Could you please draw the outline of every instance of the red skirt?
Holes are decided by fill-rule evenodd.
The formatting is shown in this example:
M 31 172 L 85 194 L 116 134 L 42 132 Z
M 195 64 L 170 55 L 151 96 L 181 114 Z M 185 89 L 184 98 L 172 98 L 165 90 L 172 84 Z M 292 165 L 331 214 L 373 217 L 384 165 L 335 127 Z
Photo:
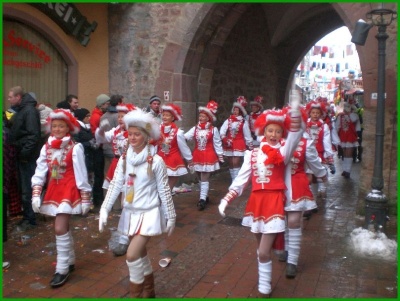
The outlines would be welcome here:
M 242 225 L 251 228 L 251 232 L 256 233 L 277 233 L 285 231 L 285 217 L 284 210 L 285 196 L 283 190 L 258 190 L 251 193 L 246 206 Z

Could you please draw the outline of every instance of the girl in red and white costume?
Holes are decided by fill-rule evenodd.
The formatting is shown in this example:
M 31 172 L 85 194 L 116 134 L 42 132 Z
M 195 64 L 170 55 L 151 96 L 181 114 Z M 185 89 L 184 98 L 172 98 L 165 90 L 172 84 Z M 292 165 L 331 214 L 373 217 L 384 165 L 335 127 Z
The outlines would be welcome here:
M 129 112 L 134 110 L 137 108 L 132 104 L 119 104 L 116 108 L 118 112 L 118 126 L 107 131 L 104 131 L 109 127 L 109 123 L 107 119 L 101 121 L 100 125 L 96 131 L 95 135 L 97 143 L 111 143 L 114 153 L 114 157 L 107 172 L 106 178 L 104 180 L 103 185 L 103 189 L 107 190 L 112 179 L 119 159 L 122 154 L 127 146 L 127 141 L 128 133 L 126 129 L 123 121 L 123 117 Z
M 233 103 L 232 114 L 223 124 L 220 129 L 224 152 L 224 156 L 226 156 L 228 161 L 230 174 L 233 181 L 236 177 L 242 163 L 242 159 L 247 148 L 251 150 L 253 149 L 253 139 L 250 130 L 249 124 L 245 117 L 248 115 L 245 109 L 247 102 L 244 96 L 239 96 L 236 102 Z
M 188 140 L 195 140 L 195 146 L 193 150 L 193 167 L 197 174 L 200 181 L 200 199 L 197 206 L 200 211 L 205 209 L 206 205 L 209 201 L 208 195 L 209 187 L 209 178 L 211 173 L 220 169 L 219 162 L 223 163 L 223 152 L 221 138 L 218 129 L 211 124 L 216 121 L 216 113 L 218 108 L 218 104 L 214 100 L 210 100 L 205 108 L 201 106 L 198 108 L 199 112 L 198 124 L 185 133 L 185 138 Z
M 261 114 L 263 110 L 263 106 L 262 103 L 263 97 L 261 96 L 256 96 L 253 101 L 250 102 L 251 112 L 249 115 L 249 122 L 250 130 L 253 140 L 253 147 L 256 147 L 260 145 L 260 143 L 256 135 L 255 136 L 255 131 L 254 124 L 257 119 Z
M 174 121 L 178 120 L 178 121 L 182 120 L 182 114 L 180 106 L 170 103 L 162 106 L 162 122 L 160 126 L 161 132 L 160 138 L 157 142 L 157 153 L 164 161 L 167 167 L 168 180 L 171 191 L 177 182 L 180 176 L 187 174 L 188 172 L 183 157 L 187 162 L 188 166 L 191 166 L 193 157 L 185 139 L 183 130 L 178 128 Z
M 76 144 L 71 138 L 71 134 L 77 134 L 81 127 L 75 118 L 68 110 L 58 109 L 51 112 L 47 120 L 47 130 L 50 134 L 47 143 L 42 147 L 35 172 L 32 178 L 32 207 L 35 212 L 55 217 L 54 225 L 56 237 L 57 258 L 56 271 L 53 278 L 50 283 L 50 287 L 57 287 L 63 285 L 67 279 L 70 272 L 74 270 L 75 261 L 74 242 L 69 226 L 70 217 L 74 214 L 87 214 L 90 209 L 91 204 L 90 197 L 91 187 L 88 181 L 87 170 L 85 166 L 85 160 L 84 149 L 81 143 Z M 47 189 L 42 204 L 40 196 L 43 188 L 47 183 Z
M 309 116 L 306 127 L 306 131 L 310 137 L 314 142 L 320 159 L 322 164 L 328 165 L 331 170 L 331 173 L 334 173 L 334 154 L 333 152 L 331 135 L 329 127 L 322 119 L 326 113 L 325 110 L 325 105 L 323 102 L 315 101 L 311 101 L 306 105 L 306 110 Z M 314 196 L 317 197 L 318 192 L 320 192 L 324 195 L 326 192 L 326 187 L 325 183 L 320 181 L 318 182 L 316 177 L 311 173 L 313 172 L 307 169 L 307 174 L 308 174 Z
M 335 123 L 337 132 L 340 140 L 340 144 L 343 150 L 343 156 L 342 171 L 343 169 L 342 175 L 346 178 L 350 178 L 350 176 L 353 160 L 353 156 L 354 148 L 359 145 L 358 140 L 357 131 L 361 130 L 360 122 L 358 114 L 352 111 L 352 105 L 345 101 L 343 108 L 343 112 L 339 113 L 336 119 Z
M 176 214 L 168 182 L 168 178 L 164 161 L 155 153 L 154 146 L 149 143 L 150 139 L 157 141 L 160 135 L 160 127 L 158 121 L 151 113 L 146 113 L 141 110 L 133 110 L 125 115 L 123 119 L 128 133 L 128 147 L 119 160 L 112 180 L 100 210 L 99 223 L 99 231 L 102 232 L 107 223 L 108 215 L 115 201 L 123 189 L 124 199 L 123 208 L 118 226 L 118 232 L 128 236 L 130 240 L 128 249 L 126 253 L 126 263 L 129 271 L 130 289 L 131 298 L 155 298 L 154 275 L 151 262 L 147 250 L 147 246 L 151 238 L 165 233 L 172 234 L 175 226 Z
M 285 192 L 286 198 L 285 208 L 287 223 L 287 227 L 285 231 L 285 248 L 287 255 L 283 261 L 287 260 L 286 273 L 286 277 L 293 278 L 297 275 L 297 265 L 300 252 L 302 232 L 301 223 L 303 212 L 317 208 L 317 204 L 309 186 L 309 180 L 306 173 L 306 169 L 310 169 L 317 178 L 326 181 L 326 168 L 322 165 L 315 146 L 314 142 L 305 131 L 297 146 L 289 163 L 286 167 L 285 177 L 285 181 L 287 188 Z M 301 110 L 303 118 L 304 128 L 307 120 L 307 116 L 303 109 Z M 284 108 L 288 110 L 291 108 Z
M 219 208 L 220 213 L 224 218 L 226 206 L 242 193 L 251 179 L 252 190 L 245 209 L 242 225 L 250 228 L 251 232 L 255 233 L 257 241 L 258 267 L 259 276 L 258 289 L 261 297 L 268 297 L 271 292 L 272 266 L 271 256 L 272 246 L 277 234 L 285 231 L 285 223 L 284 206 L 286 185 L 284 180 L 286 164 L 288 164 L 297 145 L 302 135 L 298 100 L 292 102 L 292 110 L 286 114 L 280 110 L 265 110 L 255 122 L 256 134 L 264 134 L 259 147 L 251 151 L 246 151 L 243 164 L 237 176 L 230 186 L 229 191 L 221 201 Z M 280 144 L 281 139 L 285 136 L 288 131 L 285 145 Z

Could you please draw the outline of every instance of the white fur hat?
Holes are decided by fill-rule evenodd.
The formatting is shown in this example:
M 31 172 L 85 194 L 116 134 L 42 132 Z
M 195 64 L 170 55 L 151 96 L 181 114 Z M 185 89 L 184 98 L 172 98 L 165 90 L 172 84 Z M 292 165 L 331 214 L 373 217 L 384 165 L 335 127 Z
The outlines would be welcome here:
M 123 117 L 124 124 L 125 122 L 125 128 L 128 129 L 128 128 L 133 126 L 135 127 L 139 127 L 145 130 L 153 140 L 158 140 L 160 136 L 160 125 L 156 118 L 155 119 L 151 113 L 147 113 L 140 110 L 134 110 L 129 112 Z

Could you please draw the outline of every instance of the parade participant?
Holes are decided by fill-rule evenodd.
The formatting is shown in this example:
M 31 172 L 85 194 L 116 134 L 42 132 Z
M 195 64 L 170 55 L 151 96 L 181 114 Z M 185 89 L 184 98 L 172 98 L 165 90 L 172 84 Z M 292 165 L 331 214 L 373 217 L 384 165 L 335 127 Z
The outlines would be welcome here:
M 150 259 L 147 254 L 147 245 L 151 237 L 159 235 L 165 232 L 171 235 L 175 226 L 176 215 L 170 189 L 168 185 L 168 178 L 165 165 L 161 157 L 154 153 L 154 146 L 149 144 L 150 138 L 158 141 L 160 134 L 160 125 L 153 116 L 140 110 L 133 110 L 124 116 L 125 127 L 128 131 L 128 146 L 126 151 L 119 160 L 116 168 L 114 177 L 111 182 L 104 201 L 100 210 L 99 225 L 99 231 L 102 232 L 107 222 L 108 214 L 122 189 L 124 190 L 124 203 L 117 230 L 124 235 L 128 235 L 130 239 L 126 257 L 130 280 L 130 295 L 134 298 L 155 298 L 154 283 L 154 277 Z
M 280 110 L 270 110 L 264 111 L 255 123 L 256 135 L 264 135 L 259 147 L 251 151 L 246 151 L 243 164 L 237 176 L 230 186 L 229 191 L 220 202 L 219 209 L 220 214 L 224 217 L 227 205 L 242 194 L 247 184 L 251 182 L 252 190 L 245 209 L 242 225 L 250 228 L 251 232 L 255 233 L 257 242 L 258 268 L 259 277 L 258 286 L 260 297 L 269 297 L 271 292 L 272 267 L 271 254 L 272 246 L 277 234 L 285 231 L 284 201 L 286 188 L 284 179 L 285 175 L 285 165 L 289 162 L 302 134 L 299 109 L 299 99 L 291 102 L 292 110 L 286 114 Z M 285 137 L 288 132 L 285 146 L 280 144 L 281 138 Z
M 180 121 L 182 118 L 181 107 L 171 103 L 162 106 L 162 124 L 160 125 L 161 133 L 160 139 L 157 142 L 158 148 L 157 153 L 164 161 L 167 167 L 168 181 L 171 191 L 177 182 L 179 177 L 188 173 L 183 158 L 187 161 L 188 166 L 191 166 L 193 157 L 185 139 L 183 130 L 179 129 L 175 123 L 176 120 Z
M 50 287 L 58 287 L 64 284 L 75 267 L 75 261 L 74 242 L 69 224 L 71 215 L 81 214 L 84 215 L 88 213 L 91 205 L 90 197 L 91 187 L 88 181 L 84 151 L 82 144 L 75 144 L 71 138 L 71 134 L 75 134 L 79 131 L 80 126 L 76 119 L 69 111 L 61 109 L 56 109 L 48 116 L 48 128 L 50 135 L 47 142 L 42 148 L 37 163 L 35 173 L 31 180 L 33 192 L 32 197 L 32 205 L 34 212 L 51 216 L 55 216 L 54 226 L 56 238 L 57 258 L 56 271 L 54 276 L 50 283 Z M 41 204 L 41 196 L 40 198 L 44 186 L 48 186 Z
M 335 173 L 332 144 L 331 136 L 329 127 L 322 119 L 325 115 L 325 103 L 314 100 L 309 102 L 306 107 L 306 110 L 309 117 L 307 121 L 306 131 L 311 138 L 314 142 L 319 156 L 321 160 L 322 164 L 328 165 L 330 169 L 332 174 Z M 326 194 L 326 185 L 322 182 L 317 182 L 317 178 L 314 176 L 310 170 L 306 170 L 308 176 L 311 183 L 312 191 L 316 199 L 318 192 L 324 197 Z
M 114 155 L 114 157 L 107 172 L 106 176 L 103 183 L 103 189 L 107 190 L 112 179 L 119 159 L 122 154 L 127 142 L 128 133 L 126 129 L 124 123 L 123 118 L 127 113 L 136 109 L 136 107 L 132 104 L 120 104 L 115 107 L 118 112 L 118 126 L 111 129 L 106 132 L 105 129 L 109 128 L 109 122 L 107 119 L 101 120 L 99 128 L 96 130 L 96 134 L 95 138 L 97 143 L 111 143 Z
M 253 140 L 248 123 L 245 118 L 247 115 L 245 108 L 247 101 L 244 96 L 239 96 L 233 105 L 230 117 L 224 122 L 220 129 L 224 152 L 224 156 L 226 156 L 228 161 L 230 174 L 233 181 L 236 177 L 240 168 L 246 148 L 253 149 Z
M 255 134 L 254 124 L 257 118 L 259 117 L 263 110 L 263 106 L 262 103 L 263 97 L 261 96 L 256 96 L 253 101 L 250 102 L 251 112 L 249 115 L 249 124 L 251 133 L 253 140 L 253 145 L 254 147 L 259 146 L 260 142 L 258 140 L 256 135 Z
M 359 117 L 354 111 L 356 111 L 356 107 L 352 108 L 352 105 L 346 102 L 345 101 L 343 108 L 343 112 L 339 113 L 336 119 L 336 128 L 340 140 L 340 144 L 343 150 L 343 155 L 344 157 L 342 163 L 342 176 L 348 179 L 350 176 L 353 160 L 353 156 L 354 148 L 359 145 L 358 140 L 357 131 L 361 130 Z
M 218 129 L 211 124 L 216 121 L 216 113 L 218 108 L 218 104 L 214 100 L 210 100 L 206 106 L 207 107 L 200 106 L 198 109 L 199 113 L 198 124 L 189 130 L 185 135 L 186 140 L 195 140 L 195 146 L 193 150 L 193 168 L 197 173 L 200 183 L 200 199 L 197 205 L 199 211 L 204 210 L 209 200 L 208 194 L 209 188 L 209 182 L 210 174 L 215 171 L 220 169 L 220 162 L 223 163 L 223 152 L 220 135 Z
M 301 224 L 302 216 L 304 211 L 310 211 L 318 207 L 309 186 L 309 180 L 305 171 L 307 166 L 321 182 L 327 180 L 325 167 L 322 165 L 313 141 L 305 131 L 297 146 L 289 163 L 286 167 L 285 176 L 285 181 L 287 188 L 285 192 L 286 199 L 285 206 L 286 218 L 287 226 L 285 230 L 285 248 L 284 259 L 279 261 L 287 261 L 286 270 L 286 278 L 294 278 L 297 273 L 297 267 L 301 244 L 302 232 Z M 307 120 L 307 114 L 301 110 L 303 118 L 304 126 Z

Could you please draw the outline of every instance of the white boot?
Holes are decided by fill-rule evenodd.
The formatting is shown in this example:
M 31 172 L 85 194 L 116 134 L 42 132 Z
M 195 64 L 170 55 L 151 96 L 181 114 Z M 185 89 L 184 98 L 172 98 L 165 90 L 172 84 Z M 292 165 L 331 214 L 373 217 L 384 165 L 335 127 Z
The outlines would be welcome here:
M 65 233 L 67 234 L 60 235 L 56 235 L 56 242 L 57 256 L 56 273 L 60 274 L 65 275 L 69 273 L 69 261 L 71 246 L 70 237 L 70 233 Z
M 271 293 L 271 289 L 272 269 L 272 261 L 270 261 L 266 263 L 262 263 L 258 260 L 258 268 L 259 278 L 258 289 L 261 294 L 266 295 Z
M 135 284 L 139 284 L 143 283 L 144 279 L 144 274 L 142 258 L 140 258 L 132 262 L 130 262 L 126 261 L 128 267 L 130 279 L 130 282 L 137 283 Z
M 207 199 L 209 188 L 209 182 L 200 182 L 200 199 L 205 200 Z
M 72 271 L 75 267 L 74 268 L 76 258 L 74 248 L 74 241 L 71 230 L 68 232 L 70 239 L 70 245 L 69 258 L 68 262 L 69 266 L 69 270 Z
M 296 265 L 298 264 L 298 260 L 300 252 L 301 241 L 302 235 L 302 228 L 292 229 L 289 228 L 288 231 L 289 240 L 288 245 L 288 258 L 287 262 Z

